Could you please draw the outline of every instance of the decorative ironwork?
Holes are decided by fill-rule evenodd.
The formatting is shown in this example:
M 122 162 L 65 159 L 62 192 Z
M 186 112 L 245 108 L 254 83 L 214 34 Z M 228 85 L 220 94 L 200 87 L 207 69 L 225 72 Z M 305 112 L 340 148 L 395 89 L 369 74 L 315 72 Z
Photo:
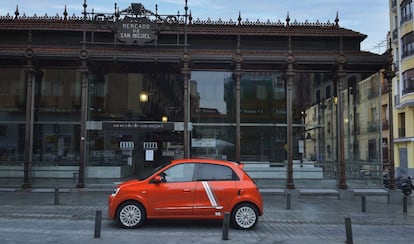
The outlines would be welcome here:
M 155 13 L 147 9 L 140 3 L 132 3 L 131 6 L 126 9 L 120 11 L 116 3 L 114 13 L 106 13 L 86 12 L 85 8 L 85 13 L 87 20 L 92 21 L 93 25 L 102 27 L 105 26 L 116 34 L 114 42 L 116 44 L 126 44 L 131 45 L 135 44 L 140 46 L 147 45 L 159 45 L 157 42 L 158 38 L 157 38 L 161 30 L 167 30 L 172 28 L 172 26 L 177 26 L 181 24 L 185 24 L 186 15 L 181 15 L 178 13 L 174 15 L 162 15 L 158 14 L 158 10 Z M 92 40 L 92 44 L 100 44 L 100 43 Z M 178 39 L 176 45 L 180 45 Z M 158 7 L 156 4 L 156 10 Z
M 152 22 L 161 25 L 182 25 L 186 23 L 186 14 L 170 14 L 164 15 L 158 14 L 158 10 L 155 13 L 147 9 L 141 3 L 132 3 L 130 7 L 120 11 L 116 3 L 114 13 L 98 13 L 93 10 L 91 12 L 87 12 L 87 21 L 101 22 L 107 22 L 111 23 L 122 20 L 126 17 L 135 18 L 147 18 Z M 319 27 L 324 28 L 339 27 L 339 19 L 337 14 L 334 22 L 321 22 L 317 20 L 313 22 L 306 20 L 302 22 L 295 20 L 291 21 L 289 14 L 285 21 L 277 20 L 276 22 L 269 19 L 265 20 L 256 19 L 255 21 L 250 20 L 247 18 L 243 20 L 240 15 L 237 20 L 230 19 L 225 21 L 221 18 L 214 20 L 210 17 L 206 19 L 202 19 L 198 17 L 194 20 L 190 12 L 187 23 L 189 25 L 215 25 L 232 26 L 236 25 L 253 26 L 266 26 L 281 27 L 285 26 L 296 27 Z M 65 5 L 63 15 L 56 14 L 55 16 L 49 16 L 46 14 L 43 16 L 39 16 L 35 14 L 33 16 L 20 15 L 19 11 L 17 7 L 13 17 L 9 12 L 4 16 L 0 16 L 0 19 L 19 20 L 79 20 L 83 20 L 83 16 L 69 15 Z M 156 10 L 158 7 L 156 4 Z

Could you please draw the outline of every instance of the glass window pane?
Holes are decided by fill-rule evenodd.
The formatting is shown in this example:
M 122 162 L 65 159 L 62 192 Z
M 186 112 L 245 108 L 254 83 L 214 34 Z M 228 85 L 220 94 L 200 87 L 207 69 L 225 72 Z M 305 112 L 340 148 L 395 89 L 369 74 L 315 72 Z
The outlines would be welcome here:
M 0 165 L 19 165 L 24 159 L 24 132 L 25 132 L 24 128 L 24 124 L 5 124 L 1 123 L 0 126 Z
M 197 178 L 198 181 L 220 181 L 235 180 L 235 174 L 232 169 L 226 166 L 209 164 L 200 164 L 199 166 Z
M 191 154 L 193 157 L 206 158 L 212 158 L 230 160 L 235 160 L 235 126 L 218 125 L 212 124 L 210 125 L 193 125 L 192 137 L 191 144 Z
M 183 98 L 184 94 L 181 74 L 165 73 L 110 73 L 104 74 L 99 73 L 91 75 L 89 91 L 90 96 L 89 99 L 90 106 L 89 115 L 89 120 L 148 121 L 162 121 L 163 118 L 170 122 L 179 121 L 183 121 Z
M 24 71 L 19 69 L 7 68 L 2 68 L 0 71 L 0 121 L 13 121 L 17 120 L 24 121 L 26 102 L 26 90 L 24 78 Z
M 192 181 L 194 172 L 195 164 L 191 163 L 187 163 L 185 164 L 180 164 L 172 167 L 163 172 L 162 174 L 164 177 L 166 183 L 179 182 L 187 182 Z
M 51 111 L 55 115 L 52 120 L 67 121 L 80 121 L 81 94 L 80 93 L 80 77 L 77 69 L 43 69 L 41 75 L 37 79 L 35 86 L 36 95 L 35 106 L 37 108 L 35 111 L 37 120 L 42 121 L 50 121 L 52 117 L 50 115 Z
M 33 161 L 40 165 L 78 165 L 80 160 L 79 153 L 79 141 L 76 139 L 79 138 L 80 125 L 64 124 L 41 124 L 39 125 L 35 125 L 33 143 Z
M 190 113 L 192 122 L 234 122 L 234 110 L 235 106 L 234 99 L 234 83 L 231 72 L 207 71 L 193 71 L 191 75 L 190 88 Z

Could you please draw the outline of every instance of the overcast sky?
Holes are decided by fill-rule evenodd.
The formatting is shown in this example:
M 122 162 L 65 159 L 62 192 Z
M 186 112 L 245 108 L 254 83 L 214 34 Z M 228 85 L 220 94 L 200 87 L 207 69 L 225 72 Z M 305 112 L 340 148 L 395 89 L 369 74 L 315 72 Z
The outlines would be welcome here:
M 385 51 L 386 45 L 386 36 L 389 29 L 388 0 L 188 0 L 188 5 L 194 19 L 198 18 L 202 20 L 209 18 L 216 21 L 220 18 L 224 21 L 232 20 L 237 21 L 239 10 L 243 20 L 257 21 L 256 20 L 277 22 L 279 20 L 284 23 L 288 12 L 292 22 L 294 21 L 303 22 L 307 21 L 312 22 L 329 22 L 333 23 L 338 12 L 340 21 L 339 23 L 341 27 L 353 30 L 368 35 L 367 39 L 362 42 L 362 49 L 369 52 L 381 53 Z M 66 5 L 69 15 L 74 15 L 80 16 L 83 9 L 84 0 L 1 0 L 0 11 L 0 15 L 13 15 L 18 4 L 20 14 L 43 16 L 43 15 L 54 16 L 58 13 L 61 17 Z M 183 13 L 186 0 L 87 0 L 88 11 L 103 12 L 113 13 L 114 9 L 114 3 L 116 2 L 121 10 L 128 8 L 131 2 L 142 3 L 147 9 L 155 12 L 155 4 L 158 4 L 158 10 L 159 14 L 174 14 L 178 12 Z

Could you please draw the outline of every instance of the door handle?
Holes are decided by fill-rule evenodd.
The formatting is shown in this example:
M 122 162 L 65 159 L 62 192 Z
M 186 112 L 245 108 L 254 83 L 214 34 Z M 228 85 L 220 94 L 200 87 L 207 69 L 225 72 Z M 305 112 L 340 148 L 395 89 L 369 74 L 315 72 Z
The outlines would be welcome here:
M 185 188 L 187 189 L 183 189 L 184 192 L 191 192 L 191 189 Z

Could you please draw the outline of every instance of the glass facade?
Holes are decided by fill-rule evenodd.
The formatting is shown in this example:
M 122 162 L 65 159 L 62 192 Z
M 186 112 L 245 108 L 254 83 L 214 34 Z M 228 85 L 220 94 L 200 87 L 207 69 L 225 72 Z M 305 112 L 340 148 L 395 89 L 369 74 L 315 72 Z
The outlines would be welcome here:
M 346 188 L 346 184 L 361 185 L 374 184 L 381 185 L 382 160 L 387 140 L 381 127 L 382 113 L 386 109 L 381 102 L 381 73 L 372 75 L 387 64 L 386 56 L 360 51 L 360 43 L 365 35 L 340 27 L 337 20 L 333 23 L 316 24 L 281 22 L 249 22 L 239 18 L 237 22 L 193 20 L 186 15 L 163 17 L 148 10 L 137 15 L 133 7 L 117 12 L 115 16 L 85 11 L 84 17 L 66 16 L 51 21 L 49 17 L 27 18 L 16 13 L 0 20 L 1 44 L 4 51 L 0 63 L 0 178 L 24 179 L 23 187 L 30 187 L 31 179 L 68 179 L 73 177 L 78 187 L 85 187 L 85 181 L 114 181 L 137 176 L 164 162 L 185 157 L 203 157 L 229 160 L 244 164 L 247 172 L 260 184 L 292 188 L 313 186 Z M 412 75 L 408 70 L 404 75 L 403 92 L 409 93 L 412 88 L 409 80 Z M 409 52 L 412 35 L 406 34 L 404 52 Z M 135 33 L 150 32 L 151 38 L 124 32 L 122 26 Z M 149 25 L 135 25 L 140 20 L 148 21 Z
M 119 177 L 138 175 L 146 170 L 169 160 L 183 157 L 184 86 L 182 75 L 178 73 L 109 72 L 90 72 L 88 84 L 87 141 L 87 166 L 125 168 Z M 294 183 L 299 186 L 336 184 L 340 167 L 338 160 L 338 119 L 337 84 L 334 74 L 321 72 L 297 72 L 293 78 L 292 97 Z M 286 79 L 281 71 L 245 71 L 240 80 L 240 160 L 250 168 L 250 174 L 259 181 L 270 181 L 281 186 L 286 183 L 287 143 Z M 37 74 L 35 84 L 33 146 L 32 159 L 34 168 L 41 166 L 78 166 L 80 158 L 79 151 L 81 95 L 80 73 L 75 69 L 62 69 L 46 68 Z M 189 82 L 188 105 L 190 127 L 190 156 L 224 159 L 234 161 L 236 157 L 236 94 L 234 77 L 232 71 L 202 70 L 193 70 Z M 357 184 L 363 179 L 375 184 L 380 182 L 383 155 L 380 118 L 383 111 L 380 102 L 381 87 L 379 74 L 367 78 L 365 74 L 348 73 L 344 81 L 342 107 L 344 134 L 344 141 L 347 180 Z M 24 158 L 26 89 L 25 84 L 25 73 L 19 69 L 1 69 L 1 90 L 0 165 L 20 165 Z
M 58 166 L 75 166 L 79 164 L 79 142 L 78 142 L 80 126 L 80 112 L 81 102 L 80 77 L 77 69 L 51 68 L 44 68 L 36 76 L 36 81 L 34 87 L 35 92 L 34 115 L 33 146 L 33 157 L 32 155 L 33 164 L 43 166 L 47 165 Z
M 147 168 L 157 166 L 163 162 L 176 158 L 183 158 L 183 139 L 182 130 L 176 129 L 175 122 L 183 123 L 183 83 L 180 74 L 166 73 L 98 73 L 90 75 L 89 92 L 89 107 L 88 120 L 91 125 L 88 129 L 88 139 L 87 154 L 88 166 L 126 166 L 125 176 L 139 174 Z M 93 125 L 99 123 L 98 127 Z
M 195 157 L 210 157 L 220 159 L 235 160 L 235 106 L 234 83 L 232 76 L 232 72 L 220 71 L 193 71 L 191 74 L 190 89 L 190 116 L 192 124 L 191 143 L 191 155 Z
M 2 68 L 0 71 L 0 165 L 20 165 L 24 155 L 24 138 L 25 118 L 26 96 L 24 72 L 20 69 L 14 68 Z

